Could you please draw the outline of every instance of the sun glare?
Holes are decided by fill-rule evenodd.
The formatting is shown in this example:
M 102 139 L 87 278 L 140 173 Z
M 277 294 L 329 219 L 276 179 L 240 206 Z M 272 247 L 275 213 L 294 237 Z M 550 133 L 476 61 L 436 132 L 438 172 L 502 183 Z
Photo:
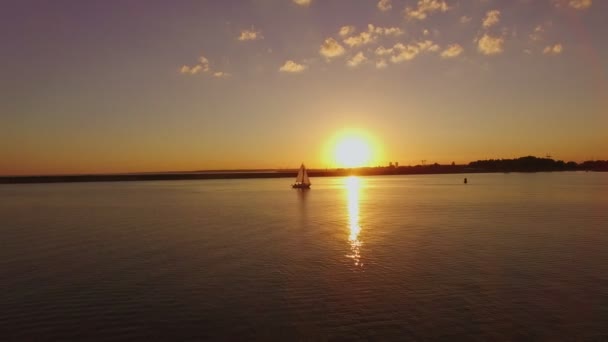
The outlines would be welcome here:
M 335 150 L 336 156 L 336 161 L 340 167 L 359 167 L 368 165 L 371 160 L 371 148 L 369 144 L 360 137 L 351 136 L 342 138 L 338 143 Z

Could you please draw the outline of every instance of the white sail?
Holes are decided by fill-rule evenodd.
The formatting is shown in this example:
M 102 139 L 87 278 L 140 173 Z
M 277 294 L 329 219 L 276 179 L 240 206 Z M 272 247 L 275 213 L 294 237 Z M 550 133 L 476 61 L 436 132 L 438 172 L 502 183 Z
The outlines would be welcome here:
M 297 175 L 295 184 L 292 185 L 293 188 L 302 189 L 309 189 L 311 184 L 305 167 L 302 163 L 301 166 L 299 170 Z
M 297 175 L 296 182 L 297 183 L 303 183 L 304 175 L 306 174 L 305 169 L 304 165 L 302 164 Z M 308 179 L 308 176 L 306 175 L 306 179 Z
M 303 173 L 302 184 L 306 185 L 310 185 L 311 184 L 306 170 L 302 165 Z

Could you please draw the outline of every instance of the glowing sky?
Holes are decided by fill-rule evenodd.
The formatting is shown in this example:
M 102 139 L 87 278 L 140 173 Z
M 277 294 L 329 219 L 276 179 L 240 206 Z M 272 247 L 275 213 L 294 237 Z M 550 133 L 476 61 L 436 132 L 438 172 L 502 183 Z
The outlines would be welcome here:
M 0 66 L 0 174 L 85 173 L 242 168 L 297 168 L 301 161 L 314 168 L 336 166 L 326 150 L 329 141 L 342 131 L 357 130 L 374 140 L 373 162 L 383 164 L 397 160 L 403 166 L 421 162 L 458 163 L 479 159 L 551 154 L 554 158 L 567 160 L 608 159 L 608 20 L 608 1 L 590 0 L 390 0 L 366 0 L 84 1 L 14 1 L 5 1 L 0 12 Z

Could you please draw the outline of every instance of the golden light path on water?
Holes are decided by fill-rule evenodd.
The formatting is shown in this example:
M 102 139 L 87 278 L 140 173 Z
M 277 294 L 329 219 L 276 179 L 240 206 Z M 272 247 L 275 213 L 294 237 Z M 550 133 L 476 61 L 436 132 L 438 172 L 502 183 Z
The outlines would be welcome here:
M 360 248 L 362 243 L 359 239 L 361 228 L 359 224 L 359 207 L 361 180 L 355 176 L 349 176 L 345 181 L 348 208 L 349 228 L 350 253 L 346 256 L 353 259 L 356 266 L 364 266 L 361 262 Z

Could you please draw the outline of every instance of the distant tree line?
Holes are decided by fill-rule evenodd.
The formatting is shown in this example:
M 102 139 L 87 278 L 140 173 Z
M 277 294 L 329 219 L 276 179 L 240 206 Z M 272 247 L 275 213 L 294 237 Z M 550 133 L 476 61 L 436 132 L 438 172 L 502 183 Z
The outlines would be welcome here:
M 565 162 L 561 160 L 555 160 L 548 158 L 540 158 L 532 156 L 528 156 L 515 159 L 498 159 L 480 160 L 468 163 L 468 168 L 487 171 L 504 172 L 527 172 L 550 171 L 574 171 L 578 170 L 597 171 L 608 171 L 608 161 L 604 160 L 586 161 L 579 164 L 573 161 Z

